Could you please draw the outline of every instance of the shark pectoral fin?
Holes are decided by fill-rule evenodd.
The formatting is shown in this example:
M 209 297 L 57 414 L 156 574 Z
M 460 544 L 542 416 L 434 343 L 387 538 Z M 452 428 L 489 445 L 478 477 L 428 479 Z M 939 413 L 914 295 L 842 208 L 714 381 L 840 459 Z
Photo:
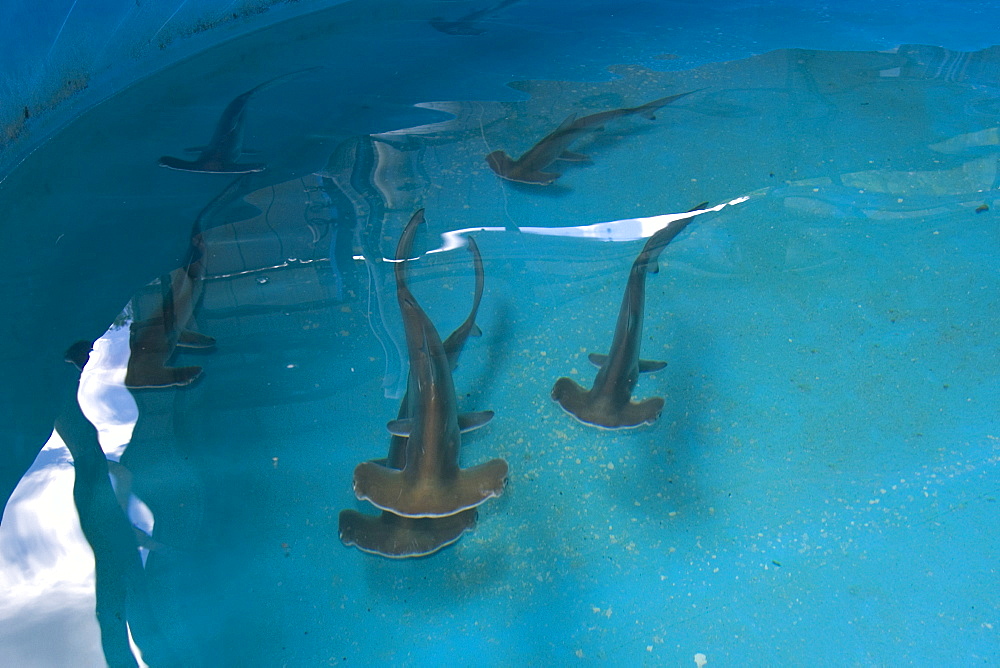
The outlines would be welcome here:
M 264 163 L 224 163 L 220 169 L 202 170 L 200 171 L 209 171 L 217 173 L 238 174 L 255 173 L 260 172 L 265 170 L 267 165 Z
M 339 535 L 345 546 L 355 546 L 364 552 L 397 559 L 427 556 L 457 541 L 464 532 L 474 529 L 477 513 L 474 509 L 448 517 L 431 519 L 427 518 L 418 519 L 401 517 L 384 512 L 377 518 L 347 509 L 339 514 Z
M 464 413 L 459 415 L 458 419 L 460 430 L 463 433 L 477 429 L 487 424 L 494 416 L 494 411 L 489 410 L 480 412 Z
M 594 353 L 588 354 L 588 360 L 594 365 L 600 368 L 606 363 L 608 359 L 608 355 Z
M 509 180 L 517 182 L 535 185 L 549 185 L 559 178 L 562 174 L 551 172 L 553 173 L 538 171 L 528 173 L 504 176 Z
M 214 337 L 209 336 L 190 330 L 183 330 L 178 334 L 177 346 L 181 347 L 201 349 L 214 347 L 216 343 Z
M 390 433 L 395 436 L 405 437 L 409 437 L 412 429 L 413 423 L 412 419 L 406 418 L 388 421 L 387 428 Z
M 556 159 L 571 162 L 589 162 L 591 159 L 588 155 L 572 151 L 566 150 Z
M 477 326 L 474 322 L 468 336 L 478 337 L 482 336 L 482 332 L 478 325 Z
M 158 161 L 159 166 L 182 171 L 202 171 L 196 167 L 200 164 L 196 161 L 185 160 L 169 156 L 161 156 Z
M 657 371 L 665 367 L 668 363 L 660 361 L 640 360 L 638 362 L 640 373 L 644 373 Z
M 658 419 L 664 405 L 664 399 L 660 397 L 654 397 L 638 403 L 630 402 L 621 412 L 617 427 L 636 427 L 645 424 L 651 424 Z

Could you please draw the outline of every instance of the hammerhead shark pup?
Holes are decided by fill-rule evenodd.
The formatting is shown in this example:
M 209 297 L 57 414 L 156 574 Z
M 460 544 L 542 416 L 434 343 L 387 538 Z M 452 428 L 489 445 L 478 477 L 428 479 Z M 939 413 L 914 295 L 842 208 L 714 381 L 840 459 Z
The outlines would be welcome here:
M 478 512 L 472 508 L 447 517 L 404 518 L 384 510 L 379 517 L 371 517 L 350 509 L 341 511 L 339 518 L 339 534 L 343 544 L 357 546 L 360 550 L 390 558 L 401 558 L 427 556 L 457 541 L 463 533 L 474 528 Z M 459 356 L 469 336 L 477 336 L 481 334 L 475 322 L 484 287 L 484 274 L 481 256 L 474 240 L 470 236 L 468 243 L 475 270 L 475 288 L 473 304 L 468 317 L 442 344 L 451 370 L 457 366 Z M 405 468 L 407 437 L 392 435 L 388 457 L 378 463 L 393 469 Z M 402 420 L 409 418 L 408 396 L 404 394 L 397 419 Z M 397 250 L 401 258 L 409 256 L 410 248 Z
M 494 172 L 503 179 L 527 184 L 548 185 L 560 177 L 560 173 L 542 171 L 558 160 L 580 162 L 589 160 L 588 156 L 567 150 L 572 143 L 588 133 L 601 130 L 608 121 L 631 115 L 639 115 L 655 121 L 655 112 L 664 106 L 697 91 L 695 90 L 658 99 L 637 107 L 616 109 L 597 113 L 579 118 L 574 113 L 567 117 L 557 129 L 542 139 L 515 161 L 504 150 L 496 150 L 486 156 L 486 161 Z
M 496 459 L 469 469 L 459 468 L 460 434 L 483 425 L 493 417 L 491 411 L 459 415 L 449 359 L 437 332 L 406 284 L 406 262 L 396 262 L 395 269 L 398 300 L 402 314 L 410 364 L 407 398 L 407 418 L 390 422 L 388 426 L 392 434 L 407 437 L 404 465 L 400 471 L 372 462 L 363 462 L 356 467 L 354 474 L 354 490 L 358 499 L 367 500 L 380 509 L 406 517 L 447 517 L 475 507 L 503 493 L 509 468 L 505 460 Z M 422 208 L 415 213 L 405 228 L 398 245 L 397 258 L 402 259 L 424 217 Z
M 631 393 L 638 381 L 639 373 L 656 371 L 664 367 L 666 362 L 642 360 L 639 356 L 643 324 L 646 274 L 658 272 L 658 257 L 671 240 L 693 220 L 694 216 L 675 220 L 649 238 L 633 264 L 627 282 L 609 355 L 589 354 L 590 361 L 600 367 L 591 390 L 586 390 L 568 377 L 559 378 L 552 389 L 551 396 L 566 411 L 584 424 L 606 429 L 630 428 L 653 423 L 659 416 L 664 404 L 664 398 L 656 397 L 637 403 L 631 401 Z M 706 202 L 689 211 L 696 211 L 705 207 Z
M 243 93 L 232 100 L 224 110 L 217 124 L 208 146 L 192 148 L 187 150 L 201 152 L 196 160 L 186 160 L 169 156 L 162 156 L 158 162 L 160 166 L 183 171 L 215 173 L 238 174 L 251 173 L 263 171 L 267 166 L 262 163 L 241 163 L 237 162 L 244 152 L 243 144 L 246 108 L 252 96 L 264 89 L 287 78 L 308 70 L 300 70 L 275 77 Z

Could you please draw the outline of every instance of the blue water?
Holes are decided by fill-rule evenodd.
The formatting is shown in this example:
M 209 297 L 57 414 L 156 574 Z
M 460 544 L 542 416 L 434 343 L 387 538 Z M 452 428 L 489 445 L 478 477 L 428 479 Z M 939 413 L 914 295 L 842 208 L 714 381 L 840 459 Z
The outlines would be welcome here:
M 133 654 L 158 665 L 802 665 L 995 664 L 1000 658 L 994 531 L 1000 456 L 996 335 L 1000 53 L 990 46 L 998 8 L 983 4 L 935 14 L 936 4 L 789 8 L 775 3 L 729 3 L 710 16 L 696 3 L 549 3 L 527 0 L 493 8 L 442 33 L 428 19 L 457 20 L 488 3 L 347 3 L 228 41 L 129 86 L 42 142 L 0 181 L 8 342 L 2 362 L 10 384 L 6 485 L 13 491 L 0 531 L 0 649 L 18 665 L 131 665 Z M 495 410 L 491 423 L 462 437 L 463 467 L 503 457 L 511 470 L 504 494 L 481 505 L 475 529 L 428 558 L 389 559 L 343 545 L 337 533 L 340 510 L 377 513 L 351 489 L 357 464 L 384 456 L 406 383 L 407 353 L 391 261 L 403 226 L 420 207 L 427 215 L 406 268 L 413 291 L 443 339 L 464 320 L 473 300 L 474 271 L 467 249 L 442 250 L 455 231 L 476 238 L 484 262 L 485 292 L 476 322 L 484 333 L 467 341 L 454 377 L 460 411 Z M 651 232 L 626 234 L 633 218 L 655 226 L 705 200 L 710 204 L 663 252 L 658 273 L 647 276 L 642 358 L 667 361 L 665 369 L 641 376 L 632 397 L 667 399 L 658 421 L 633 430 L 605 431 L 577 422 L 549 397 L 561 375 L 590 388 L 596 371 L 586 354 L 608 352 L 630 266 Z M 548 187 L 502 181 L 483 158 L 499 148 L 517 157 L 567 119 L 697 90 L 647 118 L 623 117 L 572 144 L 591 161 L 554 164 L 561 177 Z M 125 389 L 130 325 L 186 303 L 194 309 L 189 327 L 216 340 L 206 349 L 178 348 L 168 366 L 203 368 L 197 380 L 183 387 Z M 295 72 L 254 94 L 247 105 L 244 163 L 266 163 L 265 171 L 242 176 L 163 170 L 156 160 L 206 143 L 227 103 L 266 80 Z M 70 343 L 101 338 L 82 374 L 62 359 Z M 201 246 L 195 279 L 182 287 L 196 220 Z M 606 223 L 618 241 L 585 237 L 586 227 Z M 41 449 L 58 419 L 65 433 Z M 100 453 L 87 421 L 102 431 Z

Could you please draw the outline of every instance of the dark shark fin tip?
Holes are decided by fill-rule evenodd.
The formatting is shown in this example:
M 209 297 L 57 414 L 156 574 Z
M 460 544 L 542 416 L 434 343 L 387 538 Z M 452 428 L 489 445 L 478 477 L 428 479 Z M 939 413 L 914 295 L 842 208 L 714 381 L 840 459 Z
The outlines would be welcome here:
M 644 373 L 657 371 L 667 366 L 667 362 L 648 360 L 640 360 L 638 362 L 640 373 Z

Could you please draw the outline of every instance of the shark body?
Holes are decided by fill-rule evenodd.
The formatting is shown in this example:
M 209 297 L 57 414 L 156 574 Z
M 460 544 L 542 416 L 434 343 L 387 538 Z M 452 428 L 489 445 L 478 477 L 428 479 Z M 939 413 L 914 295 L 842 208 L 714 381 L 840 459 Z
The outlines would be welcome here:
M 658 257 L 671 240 L 686 227 L 693 217 L 675 220 L 649 238 L 631 267 L 608 356 L 593 353 L 588 357 L 599 369 L 591 389 L 586 390 L 570 378 L 559 378 L 552 389 L 551 396 L 568 413 L 584 424 L 606 429 L 630 428 L 653 423 L 659 416 L 664 404 L 664 398 L 654 397 L 641 402 L 632 402 L 631 395 L 641 373 L 659 370 L 666 366 L 665 362 L 645 360 L 639 358 L 645 307 L 645 286 L 647 273 L 658 273 Z M 704 203 L 691 211 L 703 208 Z
M 473 529 L 477 519 L 477 510 L 472 508 L 447 517 L 425 517 L 421 518 L 403 517 L 384 510 L 377 518 L 349 509 L 341 511 L 339 518 L 339 532 L 342 542 L 366 552 L 390 558 L 403 558 L 427 556 L 457 541 L 464 533 Z M 475 322 L 484 289 L 484 274 L 481 256 L 474 239 L 470 237 L 468 247 L 473 256 L 475 272 L 475 290 L 472 308 L 465 321 L 442 343 L 451 371 L 457 366 L 459 356 L 469 336 L 480 336 L 480 331 Z M 388 468 L 400 470 L 406 466 L 407 437 L 392 434 L 388 456 L 382 464 Z M 409 394 L 403 396 L 397 420 L 409 419 Z M 410 254 L 409 248 L 396 249 L 400 258 Z
M 696 91 L 683 93 L 658 99 L 636 107 L 615 109 L 596 113 L 578 118 L 575 113 L 566 118 L 558 128 L 538 142 L 519 158 L 515 160 L 502 150 L 495 150 L 485 157 L 490 167 L 498 176 L 509 181 L 539 185 L 549 185 L 560 177 L 561 173 L 544 171 L 557 160 L 582 162 L 589 160 L 588 156 L 567 150 L 572 143 L 587 134 L 601 129 L 608 122 L 628 115 L 639 115 L 655 121 L 655 112 L 662 107 Z
M 500 458 L 465 470 L 459 467 L 460 433 L 485 425 L 493 416 L 491 411 L 459 415 L 449 358 L 435 328 L 407 286 L 405 262 L 397 262 L 395 268 L 398 301 L 402 314 L 410 363 L 406 410 L 408 418 L 389 422 L 390 433 L 407 438 L 404 466 L 399 470 L 373 462 L 364 462 L 355 467 L 354 490 L 358 499 L 368 501 L 379 508 L 404 517 L 447 517 L 475 507 L 502 493 L 506 483 L 508 464 Z M 397 249 L 397 258 L 402 259 L 424 217 L 422 209 L 415 213 L 405 228 Z

